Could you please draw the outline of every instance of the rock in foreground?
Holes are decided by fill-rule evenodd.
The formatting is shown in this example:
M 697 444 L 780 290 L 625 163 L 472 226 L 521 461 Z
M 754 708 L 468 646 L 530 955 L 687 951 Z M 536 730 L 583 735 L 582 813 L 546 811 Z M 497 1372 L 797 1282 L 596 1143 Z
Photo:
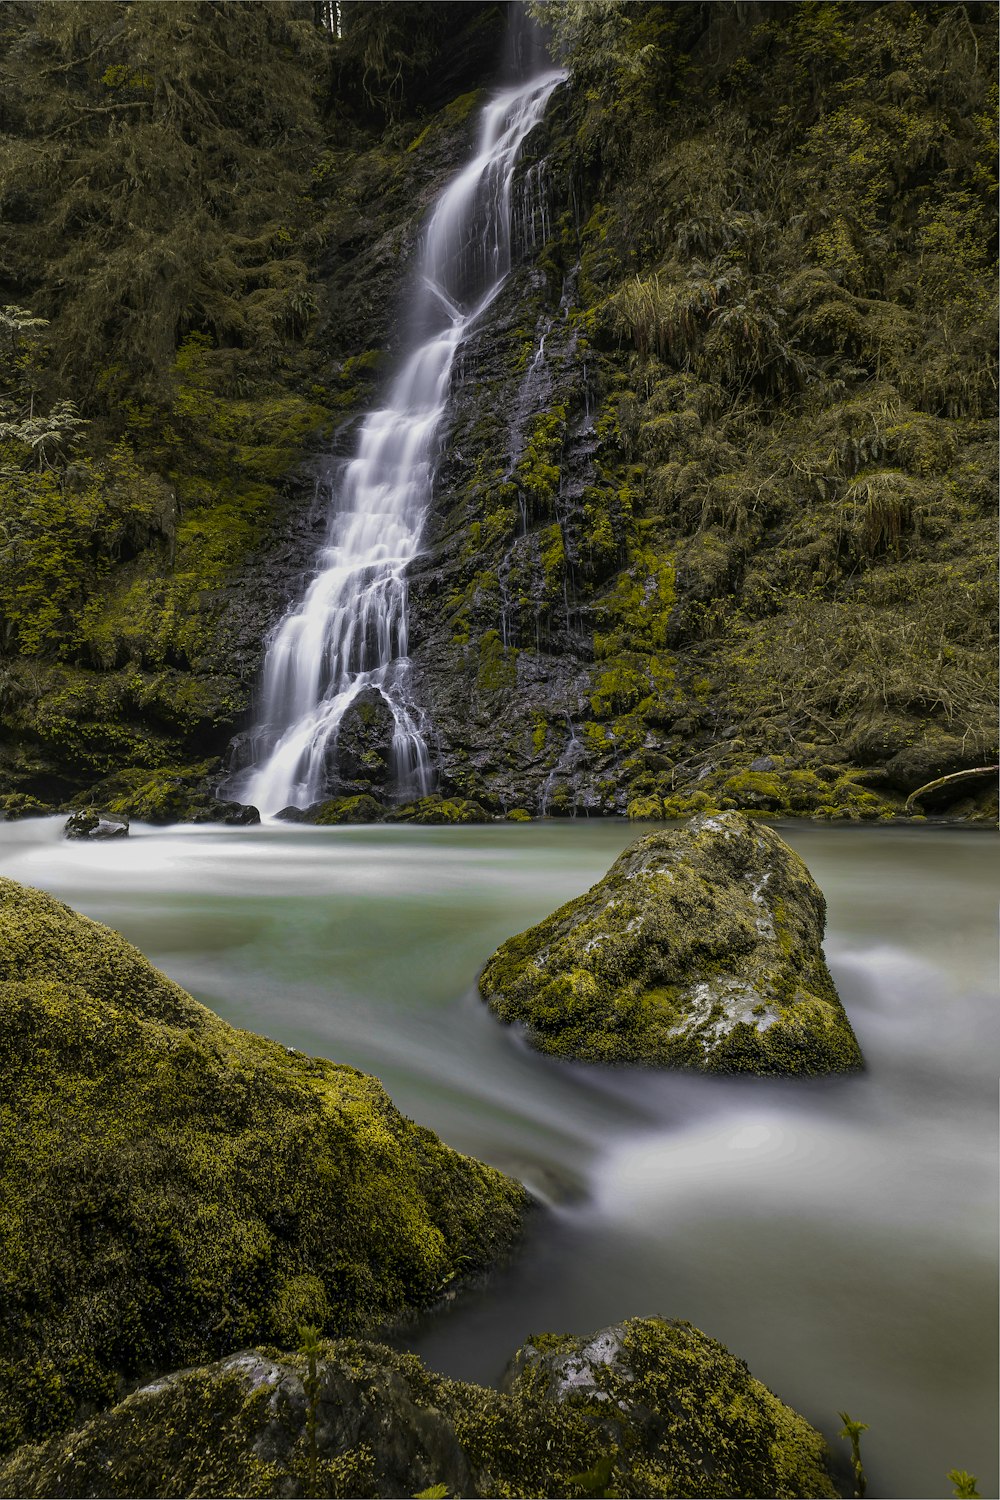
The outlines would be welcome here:
M 452 1278 L 486 1268 L 511 1245 L 519 1230 L 525 1192 L 502 1174 L 456 1152 L 399 1113 L 376 1079 L 226 1025 L 170 981 L 117 934 L 35 890 L 0 879 L 0 1306 L 0 1449 L 57 1430 L 118 1398 L 144 1372 L 199 1363 L 258 1340 L 294 1341 L 300 1322 L 315 1322 L 328 1334 L 361 1331 L 434 1300 Z
M 696 817 L 686 828 L 649 834 L 628 848 L 595 886 L 534 927 L 504 942 L 487 964 L 479 981 L 482 993 L 501 1020 L 526 1024 L 532 1043 L 540 1050 L 590 1061 L 647 1063 L 719 1071 L 790 1074 L 848 1071 L 862 1066 L 861 1053 L 822 955 L 826 902 L 802 861 L 772 829 L 735 812 Z
M 447 1380 L 428 1371 L 415 1356 L 346 1339 L 320 1345 L 317 1364 L 315 1467 L 310 1464 L 308 1366 L 304 1356 L 253 1350 L 159 1380 L 65 1438 L 22 1450 L 0 1467 L 0 1496 L 371 1496 L 400 1497 L 440 1485 L 459 1496 L 568 1496 L 612 1492 L 621 1496 L 835 1497 L 822 1437 L 758 1381 L 723 1346 L 686 1323 L 633 1318 L 587 1339 L 546 1335 L 524 1345 L 513 1362 L 504 1392 Z M 586 1473 L 604 1466 L 603 1482 Z

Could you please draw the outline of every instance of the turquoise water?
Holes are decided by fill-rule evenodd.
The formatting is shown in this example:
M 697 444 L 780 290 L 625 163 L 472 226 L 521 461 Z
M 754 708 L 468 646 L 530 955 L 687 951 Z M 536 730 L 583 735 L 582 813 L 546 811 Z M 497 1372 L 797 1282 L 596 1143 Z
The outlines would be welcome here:
M 762 1379 L 837 1442 L 838 1409 L 870 1423 L 864 1442 L 870 1496 L 947 1496 L 946 1470 L 957 1465 L 978 1474 L 983 1495 L 997 1495 L 997 1174 L 996 837 L 980 830 L 792 825 L 782 829 L 828 896 L 827 958 L 870 1065 L 864 1076 L 826 1081 L 705 1078 L 568 1064 L 538 1056 L 491 1018 L 475 992 L 476 973 L 497 943 L 589 886 L 641 829 L 623 823 L 578 821 L 447 829 L 135 829 L 129 840 L 94 846 L 64 842 L 57 821 L 0 825 L 0 870 L 117 927 L 177 980 L 228 1020 L 379 1074 L 401 1108 L 457 1146 L 522 1177 L 546 1204 L 516 1261 L 484 1288 L 458 1296 L 413 1331 L 408 1344 L 445 1373 L 492 1382 L 522 1338 L 542 1330 L 588 1331 L 629 1314 L 685 1317 L 724 1341 Z

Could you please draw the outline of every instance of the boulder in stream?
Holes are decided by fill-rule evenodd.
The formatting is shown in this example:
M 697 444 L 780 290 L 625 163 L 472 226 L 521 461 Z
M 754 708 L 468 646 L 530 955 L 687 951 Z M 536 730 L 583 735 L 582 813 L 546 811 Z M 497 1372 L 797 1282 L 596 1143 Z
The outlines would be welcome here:
M 646 1063 L 711 1071 L 780 1074 L 844 1072 L 862 1067 L 861 1053 L 823 957 L 825 899 L 802 861 L 774 830 L 736 811 L 698 816 L 686 828 L 649 833 L 625 850 L 600 882 L 532 928 L 506 941 L 486 964 L 480 979 L 480 990 L 501 1020 L 525 1024 L 531 1044 L 543 1051 L 589 1061 Z
M 401 1116 L 376 1078 L 227 1025 L 158 971 L 122 937 L 39 891 L 0 878 L 0 1275 L 4 1333 L 0 1353 L 0 1450 L 57 1431 L 113 1401 L 145 1374 L 208 1361 L 258 1340 L 296 1341 L 299 1324 L 312 1322 L 329 1335 L 364 1331 L 435 1301 L 444 1286 L 491 1267 L 516 1241 L 526 1203 L 524 1188 L 494 1169 L 449 1149 L 433 1133 Z
M 325 757 L 325 770 L 328 789 L 332 796 L 367 794 L 386 787 L 392 779 L 392 749 L 396 726 L 392 709 L 383 693 L 375 686 L 360 691 L 346 709 L 335 734 L 329 742 Z
M 72 813 L 64 826 L 65 836 L 69 839 L 84 840 L 103 840 L 124 837 L 129 834 L 129 817 L 121 813 L 99 812 L 89 807 Z
M 587 1337 L 542 1335 L 525 1344 L 512 1362 L 504 1391 L 438 1377 L 413 1355 L 353 1339 L 319 1343 L 313 1384 L 306 1356 L 269 1348 L 244 1350 L 213 1364 L 159 1378 L 66 1437 L 23 1448 L 0 1466 L 0 1496 L 353 1496 L 400 1497 L 439 1487 L 456 1496 L 559 1496 L 610 1493 L 626 1496 L 836 1497 L 823 1438 L 718 1342 L 686 1323 L 639 1317 Z M 310 1407 L 315 1417 L 315 1457 L 308 1436 Z

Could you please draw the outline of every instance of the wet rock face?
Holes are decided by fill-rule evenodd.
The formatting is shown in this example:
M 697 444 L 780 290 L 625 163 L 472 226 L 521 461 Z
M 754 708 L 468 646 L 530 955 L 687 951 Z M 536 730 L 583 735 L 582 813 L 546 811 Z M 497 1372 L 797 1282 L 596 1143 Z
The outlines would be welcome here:
M 384 788 L 392 779 L 392 745 L 396 722 L 388 703 L 376 687 L 360 692 L 345 712 L 335 739 L 328 745 L 325 761 L 328 794 L 332 797 L 357 795 Z
M 309 1494 L 399 1497 L 442 1486 L 453 1496 L 560 1496 L 603 1492 L 649 1496 L 834 1497 L 822 1436 L 759 1382 L 723 1346 L 686 1323 L 636 1318 L 586 1337 L 546 1335 L 532 1339 L 515 1356 L 502 1392 L 444 1379 L 425 1368 L 415 1356 L 353 1339 L 319 1344 L 313 1381 L 305 1356 L 255 1349 L 156 1380 L 66 1438 L 39 1448 L 25 1448 L 0 1467 L 0 1495 L 152 1496 L 178 1494 L 299 1497 Z M 310 1413 L 315 1419 L 315 1456 L 309 1438 Z M 586 1479 L 589 1470 L 605 1474 L 600 1484 Z
M 541 923 L 501 945 L 479 978 L 481 991 L 501 1020 L 524 1022 L 534 1045 L 544 1051 L 599 1062 L 639 1062 L 716 1071 L 793 1074 L 849 1071 L 862 1065 L 861 1053 L 822 955 L 826 902 L 802 861 L 774 831 L 734 811 L 695 818 L 686 828 L 646 835 L 623 853 L 600 882 Z

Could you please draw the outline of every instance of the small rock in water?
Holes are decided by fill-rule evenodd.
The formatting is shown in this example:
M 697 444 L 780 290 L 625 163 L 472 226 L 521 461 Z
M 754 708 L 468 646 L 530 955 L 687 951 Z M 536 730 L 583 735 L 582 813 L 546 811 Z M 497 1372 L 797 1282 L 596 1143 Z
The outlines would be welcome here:
M 259 810 L 254 806 L 233 801 L 213 800 L 202 808 L 193 811 L 189 821 L 193 823 L 219 823 L 227 825 L 245 826 L 258 824 L 261 820 Z
M 526 1024 L 530 1043 L 543 1051 L 593 1062 L 639 1062 L 712 1071 L 776 1074 L 843 1072 L 862 1067 L 861 1053 L 822 954 L 825 900 L 802 861 L 775 831 L 738 812 L 698 816 L 685 828 L 646 835 L 625 851 L 599 883 L 536 926 L 506 941 L 489 960 L 480 978 L 480 990 L 501 1020 Z
M 124 837 L 129 834 L 129 819 L 125 814 L 98 812 L 90 808 L 73 813 L 68 819 L 64 828 L 65 837 L 73 839 L 99 840 Z

